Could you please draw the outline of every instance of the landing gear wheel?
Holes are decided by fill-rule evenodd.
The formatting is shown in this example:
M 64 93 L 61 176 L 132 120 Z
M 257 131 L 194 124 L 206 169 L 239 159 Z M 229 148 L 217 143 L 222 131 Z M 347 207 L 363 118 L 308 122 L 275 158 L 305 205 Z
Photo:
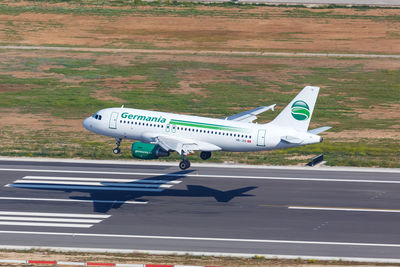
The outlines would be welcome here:
M 115 154 L 119 154 L 121 152 L 120 148 L 120 144 L 122 140 L 121 138 L 116 138 L 116 143 L 117 147 L 113 149 L 113 153 Z
M 202 160 L 206 160 L 209 159 L 211 156 L 211 152 L 207 151 L 203 151 L 200 153 L 200 157 Z
M 188 169 L 190 166 L 190 161 L 186 160 L 182 160 L 179 164 L 179 168 L 182 170 Z

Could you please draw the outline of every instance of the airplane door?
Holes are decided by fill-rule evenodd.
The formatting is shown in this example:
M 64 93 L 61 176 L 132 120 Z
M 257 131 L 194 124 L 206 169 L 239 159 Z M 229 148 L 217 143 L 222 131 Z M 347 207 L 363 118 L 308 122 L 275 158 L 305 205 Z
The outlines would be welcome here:
M 120 113 L 116 112 L 112 112 L 111 117 L 110 115 L 109 128 L 112 129 L 116 129 L 117 127 L 117 122 L 118 114 Z
M 260 129 L 258 132 L 257 142 L 257 146 L 265 146 L 265 138 L 266 130 L 264 130 Z

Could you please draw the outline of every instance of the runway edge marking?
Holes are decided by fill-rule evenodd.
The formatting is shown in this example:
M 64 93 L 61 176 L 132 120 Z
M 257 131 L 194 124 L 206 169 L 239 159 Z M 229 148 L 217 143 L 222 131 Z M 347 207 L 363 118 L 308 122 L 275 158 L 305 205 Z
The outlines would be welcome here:
M 294 166 L 276 166 L 254 165 L 236 164 L 234 165 L 222 163 L 192 163 L 192 167 L 204 167 L 221 168 L 244 169 L 286 169 L 290 170 L 323 171 L 337 171 L 360 172 L 377 172 L 400 173 L 400 169 L 392 168 L 374 168 L 362 167 L 340 166 L 327 166 L 315 168 L 310 167 Z M 134 160 L 97 160 L 75 159 L 67 159 L 45 158 L 4 157 L 0 157 L 0 161 L 37 162 L 79 163 L 94 164 L 126 165 L 140 165 L 153 166 L 154 163 L 138 161 Z M 164 166 L 175 167 L 177 163 L 167 162 L 157 162 L 157 165 Z
M 204 237 L 194 237 L 172 236 L 160 236 L 138 235 L 130 235 L 108 234 L 83 233 L 61 232 L 49 232 L 17 231 L 11 231 L 1 230 L 0 234 L 12 234 L 35 235 L 43 235 L 66 236 L 70 236 L 75 238 L 80 237 L 85 237 L 120 238 L 153 239 L 173 240 L 190 241 L 204 241 L 227 242 L 232 242 L 255 243 L 272 243 L 293 244 L 316 245 L 326 245 L 349 246 L 356 246 L 379 247 L 393 247 L 400 248 L 400 244 L 367 243 L 351 242 L 340 242 L 318 241 L 287 240 L 249 239 L 222 238 Z

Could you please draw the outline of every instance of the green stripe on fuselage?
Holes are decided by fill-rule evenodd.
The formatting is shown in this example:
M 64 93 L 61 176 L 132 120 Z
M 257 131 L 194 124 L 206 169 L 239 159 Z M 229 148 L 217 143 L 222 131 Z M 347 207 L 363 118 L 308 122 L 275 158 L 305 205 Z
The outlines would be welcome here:
M 170 120 L 170 124 L 173 124 L 182 126 L 193 127 L 210 129 L 223 131 L 240 132 L 247 132 L 247 129 L 234 127 L 221 125 L 204 123 L 188 121 L 178 120 L 171 119 L 173 120 Z

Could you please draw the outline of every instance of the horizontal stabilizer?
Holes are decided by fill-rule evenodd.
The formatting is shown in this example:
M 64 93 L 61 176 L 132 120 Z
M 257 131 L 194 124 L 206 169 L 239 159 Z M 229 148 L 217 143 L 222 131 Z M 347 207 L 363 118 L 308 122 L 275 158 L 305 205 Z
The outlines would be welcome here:
M 324 127 L 320 127 L 315 129 L 310 130 L 307 132 L 313 134 L 318 135 L 318 134 L 328 130 L 332 128 L 333 127 L 325 126 Z
M 297 138 L 298 137 L 288 136 L 284 136 L 280 138 L 282 139 L 281 140 L 287 143 L 294 144 L 299 144 L 303 142 L 303 139 Z
M 225 120 L 231 120 L 235 121 L 246 122 L 250 123 L 257 119 L 257 115 L 264 112 L 268 110 L 270 110 L 274 111 L 274 108 L 276 104 L 275 104 L 268 106 L 264 106 L 256 108 L 252 110 L 247 111 L 237 114 L 230 116 L 225 118 Z

